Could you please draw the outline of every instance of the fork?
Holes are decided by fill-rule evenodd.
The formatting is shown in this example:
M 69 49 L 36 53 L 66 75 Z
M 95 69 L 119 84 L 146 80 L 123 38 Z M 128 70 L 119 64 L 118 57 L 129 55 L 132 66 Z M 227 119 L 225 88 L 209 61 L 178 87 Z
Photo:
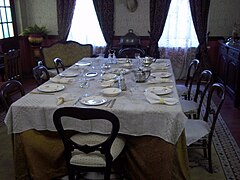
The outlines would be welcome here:
M 108 101 L 105 105 L 105 107 L 108 107 L 111 103 L 113 100 L 112 99 Z

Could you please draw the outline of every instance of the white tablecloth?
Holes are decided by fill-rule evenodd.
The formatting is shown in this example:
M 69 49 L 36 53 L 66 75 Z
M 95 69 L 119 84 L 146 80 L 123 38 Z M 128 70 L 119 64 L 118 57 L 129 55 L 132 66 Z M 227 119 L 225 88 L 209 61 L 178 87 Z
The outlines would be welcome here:
M 178 98 L 177 92 L 175 86 L 174 74 L 170 78 L 174 81 L 169 83 L 151 84 L 147 82 L 143 83 L 136 83 L 134 79 L 134 75 L 131 71 L 125 75 L 126 80 L 127 90 L 122 92 L 116 97 L 116 101 L 113 108 L 105 107 L 105 105 L 93 106 L 86 106 L 79 103 L 75 106 L 80 107 L 89 107 L 105 109 L 114 113 L 120 119 L 120 128 L 119 133 L 137 136 L 150 135 L 159 137 L 170 143 L 175 144 L 184 129 L 184 125 L 187 119 L 182 110 L 180 102 L 172 106 L 161 104 L 150 104 L 146 99 L 143 93 L 146 88 L 152 86 L 160 86 L 173 85 L 173 92 L 164 96 L 170 96 L 176 98 Z M 83 95 L 87 90 L 80 88 L 78 80 L 79 80 L 79 76 L 74 77 L 75 81 L 68 84 L 64 84 L 65 88 L 64 90 L 58 92 L 54 92 L 54 95 L 34 94 L 29 93 L 11 105 L 4 122 L 7 124 L 9 133 L 19 133 L 31 129 L 56 131 L 52 118 L 55 110 L 60 107 L 69 106 L 73 106 L 77 99 Z M 90 85 L 87 91 L 89 95 L 101 95 L 101 69 L 99 63 L 101 64 L 104 61 L 90 58 L 86 58 L 81 61 L 89 61 L 93 62 L 91 66 L 84 67 L 88 72 L 99 72 L 98 76 L 94 77 L 89 81 Z M 86 127 L 70 123 L 73 121 L 69 121 L 64 125 L 71 129 L 82 130 L 86 132 L 91 131 L 99 132 L 101 124 L 94 124 L 97 126 L 93 129 L 87 129 Z M 57 107 L 57 97 L 64 93 L 70 93 L 74 100 L 65 102 Z M 66 71 L 82 73 L 84 68 L 82 67 L 73 66 Z M 170 67 L 167 71 L 172 73 L 172 68 Z M 163 61 L 170 63 L 169 59 Z M 112 66 L 121 66 L 121 64 L 117 64 Z M 105 97 L 108 99 L 113 99 L 113 97 Z M 37 88 L 32 91 L 37 93 Z M 115 83 L 116 88 L 119 83 Z M 53 83 L 49 81 L 46 83 Z

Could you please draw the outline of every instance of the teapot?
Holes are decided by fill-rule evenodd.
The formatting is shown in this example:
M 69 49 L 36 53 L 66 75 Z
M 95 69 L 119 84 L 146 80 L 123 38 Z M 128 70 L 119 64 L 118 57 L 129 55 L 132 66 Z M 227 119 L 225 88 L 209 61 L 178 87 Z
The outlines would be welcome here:
M 145 82 L 149 77 L 151 73 L 151 69 L 149 68 L 140 68 L 137 70 L 133 71 L 134 73 L 136 83 L 137 82 Z

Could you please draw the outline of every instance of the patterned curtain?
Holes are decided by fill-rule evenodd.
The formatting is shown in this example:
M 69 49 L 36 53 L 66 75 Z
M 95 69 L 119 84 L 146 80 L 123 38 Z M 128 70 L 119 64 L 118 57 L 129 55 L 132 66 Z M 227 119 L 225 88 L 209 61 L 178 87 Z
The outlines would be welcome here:
M 209 9 L 210 4 L 210 0 L 189 0 L 190 4 L 190 6 L 193 22 L 195 28 L 199 43 L 198 52 L 199 53 L 198 56 L 197 56 L 202 63 L 201 63 L 203 67 L 206 65 L 207 57 L 207 25 Z
M 113 27 L 114 19 L 114 0 L 93 0 L 94 5 L 99 22 L 104 38 L 107 44 L 106 48 L 105 49 L 105 57 L 108 53 L 108 50 L 111 49 L 114 33 Z
M 74 12 L 76 1 L 77 0 L 57 0 L 57 13 L 58 25 L 58 29 L 59 39 L 62 40 L 66 40 L 69 32 L 70 30 L 72 20 Z
M 171 1 L 172 0 L 150 0 L 150 40 L 150 44 L 149 55 L 153 57 L 159 58 L 158 42 L 163 32 L 163 31 L 167 16 Z

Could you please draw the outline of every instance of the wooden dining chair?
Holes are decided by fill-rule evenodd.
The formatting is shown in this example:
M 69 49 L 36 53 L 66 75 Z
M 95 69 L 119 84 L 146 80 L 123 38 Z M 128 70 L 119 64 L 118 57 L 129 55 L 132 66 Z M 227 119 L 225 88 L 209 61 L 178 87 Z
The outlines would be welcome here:
M 11 80 L 4 82 L 0 87 L 0 97 L 4 110 L 7 112 L 11 104 L 15 101 L 21 97 L 25 95 L 25 91 L 22 84 L 17 80 Z
M 67 166 L 68 170 L 69 179 L 78 179 L 81 175 L 82 172 L 103 171 L 105 180 L 109 180 L 113 161 L 119 156 L 125 145 L 125 141 L 122 137 L 118 136 L 119 126 L 119 121 L 117 117 L 112 113 L 108 111 L 99 109 L 88 108 L 68 107 L 64 107 L 58 109 L 54 112 L 53 119 L 54 124 L 63 142 L 65 148 L 64 151 Z M 101 120 L 101 127 L 107 128 L 102 123 L 111 123 L 111 128 L 109 132 L 110 134 L 106 135 L 95 133 L 85 133 L 79 132 L 73 136 L 69 136 L 66 130 L 63 125 L 64 118 L 74 118 L 74 124 L 79 123 L 85 123 L 82 121 L 90 121 Z M 98 129 L 99 131 L 102 129 Z M 93 128 L 93 126 L 90 127 Z
M 184 84 L 178 84 L 176 85 L 177 91 L 179 96 L 184 98 L 185 99 L 191 100 L 190 99 L 190 98 L 192 90 L 193 81 L 194 81 L 196 75 L 199 68 L 199 60 L 197 59 L 193 59 L 190 64 L 188 68 L 186 81 L 185 82 Z
M 127 58 L 125 57 L 131 58 L 135 58 L 135 54 L 138 53 L 139 53 L 140 57 L 144 57 L 145 55 L 145 51 L 142 49 L 135 47 L 126 47 L 128 48 L 123 48 L 118 51 L 117 56 L 119 58 Z
M 184 99 L 180 99 L 180 101 L 183 111 L 189 118 L 193 118 L 198 119 L 200 115 L 200 113 L 204 99 L 208 89 L 209 88 L 211 84 L 213 79 L 212 72 L 209 70 L 203 70 L 198 79 L 197 82 L 193 99 L 188 100 Z
M 22 78 L 22 72 L 20 58 L 20 50 L 17 50 L 13 49 L 4 54 L 4 69 L 5 75 L 4 79 L 7 81 L 8 80 L 14 79 L 19 80 Z
M 216 122 L 225 98 L 225 87 L 220 83 L 214 83 L 210 88 L 207 99 L 206 107 L 204 113 L 203 118 L 198 120 L 194 119 L 188 119 L 185 125 L 186 142 L 188 147 L 188 150 L 193 149 L 203 149 L 204 157 L 208 159 L 209 167 L 209 172 L 211 173 L 213 172 L 212 163 L 212 157 L 211 152 L 212 140 Z M 214 103 L 213 100 L 213 96 L 214 98 Z
M 60 58 L 56 58 L 53 60 L 55 68 L 57 72 L 58 75 L 60 72 L 60 70 L 63 71 L 65 70 L 65 67 L 62 60 Z
M 50 79 L 50 77 L 49 73 L 47 69 L 44 65 L 39 65 L 33 68 L 33 76 L 38 86 L 39 85 L 40 85 L 44 83 Z

